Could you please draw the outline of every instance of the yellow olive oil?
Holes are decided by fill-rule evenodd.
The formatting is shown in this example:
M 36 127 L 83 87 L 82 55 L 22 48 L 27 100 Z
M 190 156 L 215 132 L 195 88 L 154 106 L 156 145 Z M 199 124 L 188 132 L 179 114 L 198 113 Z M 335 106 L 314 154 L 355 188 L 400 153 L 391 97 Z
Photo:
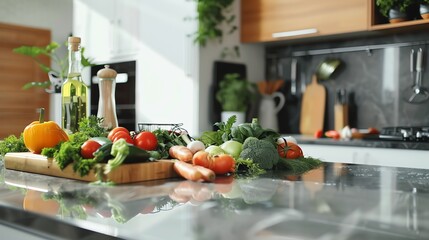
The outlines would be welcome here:
M 68 78 L 63 85 L 62 90 L 62 124 L 63 128 L 73 133 L 78 130 L 78 124 L 81 119 L 87 117 L 88 99 L 88 88 L 81 80 L 77 80 L 72 78 Z

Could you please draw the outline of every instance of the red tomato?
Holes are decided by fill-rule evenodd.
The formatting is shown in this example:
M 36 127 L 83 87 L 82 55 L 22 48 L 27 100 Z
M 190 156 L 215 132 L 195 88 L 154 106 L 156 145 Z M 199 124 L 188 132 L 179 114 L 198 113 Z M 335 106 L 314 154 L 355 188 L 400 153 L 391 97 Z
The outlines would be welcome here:
M 116 133 L 120 132 L 124 132 L 128 134 L 130 134 L 129 130 L 124 127 L 116 127 L 114 128 L 110 131 L 108 135 L 108 140 L 109 138 L 112 142 L 113 141 L 113 137 Z
M 120 131 L 116 133 L 112 136 L 112 142 L 115 142 L 120 139 L 125 139 L 126 142 L 132 144 L 134 143 L 132 138 L 130 134 L 126 132 L 122 131 Z
M 231 155 L 227 154 L 218 154 L 220 155 L 216 155 L 211 158 L 212 159 L 211 170 L 212 170 L 217 174 L 225 174 L 234 171 L 235 161 L 233 157 Z
M 280 157 L 290 159 L 295 159 L 301 157 L 303 157 L 303 152 L 301 148 L 296 144 L 291 142 L 287 142 L 287 146 L 285 142 L 281 143 L 280 142 L 277 146 L 278 154 L 279 152 Z
M 235 164 L 235 160 L 231 155 L 227 154 L 221 154 L 212 156 L 211 157 L 209 153 L 202 150 L 195 153 L 192 159 L 192 163 L 195 165 L 202 166 L 207 168 L 210 169 L 215 172 L 215 174 L 224 174 L 235 171 L 234 170 Z
M 89 159 L 94 157 L 93 154 L 100 146 L 101 148 L 101 144 L 94 140 L 90 140 L 92 139 L 88 140 L 82 144 L 80 154 L 81 152 L 81 156 L 86 159 Z
M 134 139 L 134 145 L 145 150 L 150 151 L 154 150 L 157 148 L 158 144 L 158 142 L 155 134 L 149 131 L 143 131 L 139 133 L 138 133 Z

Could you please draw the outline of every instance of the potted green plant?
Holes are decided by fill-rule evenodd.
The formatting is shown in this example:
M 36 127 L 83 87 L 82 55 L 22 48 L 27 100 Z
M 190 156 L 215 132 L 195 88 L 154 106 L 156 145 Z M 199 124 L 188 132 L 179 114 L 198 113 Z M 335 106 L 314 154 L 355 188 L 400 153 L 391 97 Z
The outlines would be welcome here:
M 24 90 L 29 89 L 33 87 L 40 87 L 45 88 L 46 92 L 51 93 L 60 93 L 63 80 L 67 77 L 68 65 L 68 56 L 60 56 L 57 50 L 62 46 L 54 41 L 46 46 L 41 47 L 35 46 L 21 46 L 17 48 L 13 49 L 14 52 L 20 54 L 31 57 L 38 65 L 42 70 L 48 74 L 49 80 L 41 82 L 30 82 L 26 83 L 23 87 Z M 50 66 L 46 65 L 40 60 L 40 56 L 48 56 L 55 64 L 59 68 L 55 69 Z M 84 56 L 84 48 L 81 48 L 81 55 L 82 53 L 81 61 L 82 67 L 94 66 L 89 59 Z M 63 45 L 67 48 L 67 43 Z
M 255 84 L 250 83 L 246 80 L 239 78 L 239 74 L 235 73 L 230 74 L 226 74 L 223 80 L 219 84 L 219 89 L 216 93 L 216 100 L 220 103 L 222 111 L 221 114 L 221 120 L 226 121 L 230 116 L 235 115 L 237 116 L 236 124 L 245 122 L 246 112 L 251 102 L 255 95 L 256 91 Z
M 422 18 L 425 19 L 429 19 L 429 0 L 420 0 L 419 3 L 419 12 Z
M 379 10 L 382 15 L 388 18 L 390 23 L 395 23 L 405 21 L 407 20 L 407 12 L 410 6 L 414 4 L 417 0 L 376 0 L 376 4 Z

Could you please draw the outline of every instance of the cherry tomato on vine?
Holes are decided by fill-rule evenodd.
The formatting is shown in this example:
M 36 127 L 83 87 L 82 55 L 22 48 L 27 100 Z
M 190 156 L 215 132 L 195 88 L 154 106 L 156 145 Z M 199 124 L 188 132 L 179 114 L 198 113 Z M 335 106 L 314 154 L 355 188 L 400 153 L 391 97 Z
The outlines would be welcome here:
M 100 146 L 101 148 L 101 144 L 94 140 L 89 139 L 82 144 L 80 153 L 83 158 L 88 159 L 95 157 L 93 155 L 93 154 Z
M 280 157 L 290 159 L 295 159 L 301 157 L 303 157 L 303 153 L 302 149 L 296 144 L 291 142 L 284 143 L 286 142 L 282 142 L 277 145 L 277 149 L 280 156 Z
M 150 151 L 156 150 L 157 146 L 158 146 L 158 142 L 155 134 L 149 131 L 142 131 L 135 136 L 134 141 L 134 145 L 145 150 Z

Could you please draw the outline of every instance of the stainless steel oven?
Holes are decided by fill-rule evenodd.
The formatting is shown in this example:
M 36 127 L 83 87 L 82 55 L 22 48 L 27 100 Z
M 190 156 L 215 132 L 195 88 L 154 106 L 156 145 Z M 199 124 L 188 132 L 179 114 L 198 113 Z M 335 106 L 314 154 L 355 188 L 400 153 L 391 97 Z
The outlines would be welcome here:
M 128 61 L 124 62 L 108 63 L 98 65 L 91 67 L 91 115 L 97 115 L 99 98 L 99 89 L 98 82 L 97 73 L 100 69 L 104 68 L 105 65 L 109 65 L 111 69 L 114 69 L 118 74 L 116 78 L 116 89 L 115 94 L 117 118 L 118 118 L 118 125 L 125 127 L 130 130 L 136 129 L 136 118 L 135 101 L 136 97 L 135 93 L 136 79 L 136 61 Z

